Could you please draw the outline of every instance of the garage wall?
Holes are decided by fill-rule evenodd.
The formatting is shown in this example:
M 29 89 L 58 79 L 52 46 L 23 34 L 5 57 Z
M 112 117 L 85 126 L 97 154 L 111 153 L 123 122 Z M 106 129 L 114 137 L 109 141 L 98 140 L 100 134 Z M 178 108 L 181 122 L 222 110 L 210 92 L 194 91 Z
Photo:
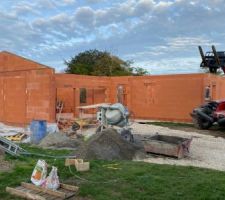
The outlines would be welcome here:
M 29 123 L 34 119 L 39 119 L 46 120 L 50 122 L 55 121 L 55 101 L 56 97 L 55 93 L 54 76 L 54 71 L 47 69 L 40 69 L 36 70 L 29 70 L 17 72 L 0 72 L 0 89 L 1 93 L 0 98 L 0 107 L 1 105 L 0 114 L 0 121 L 5 123 L 12 124 L 25 124 Z
M 75 97 L 74 90 L 73 88 L 57 88 L 57 101 L 62 101 L 63 103 L 63 110 L 61 110 L 65 113 L 72 113 L 74 112 L 75 102 L 74 95 Z
M 6 51 L 2 51 L 1 53 L 0 51 L 0 72 L 18 71 L 23 70 L 28 70 L 44 68 L 50 68 L 46 66 L 36 62 L 23 57 L 17 55 Z
M 122 96 L 123 102 L 134 114 L 136 118 L 161 120 L 172 121 L 191 121 L 189 114 L 194 108 L 205 102 L 204 96 L 205 88 L 210 86 L 210 96 L 212 100 L 225 99 L 225 77 L 217 76 L 209 74 L 164 75 L 159 76 L 127 77 L 104 77 L 86 76 L 67 74 L 55 74 L 53 69 L 27 59 L 8 52 L 0 52 L 0 121 L 12 124 L 25 124 L 34 119 L 44 119 L 50 122 L 55 121 L 55 108 L 56 100 L 60 100 L 64 101 L 64 107 L 63 112 L 72 112 L 76 117 L 78 113 L 76 108 L 80 105 L 80 88 L 87 88 L 87 100 L 86 105 L 100 103 L 104 102 L 113 103 L 117 102 L 118 93 Z M 118 92 L 118 88 L 122 88 L 122 92 Z
M 46 120 L 50 122 L 55 121 L 55 108 L 56 94 L 54 70 L 53 69 L 8 52 L 0 52 L 0 117 L 0 121 L 6 123 L 16 125 L 26 124 L 30 123 L 33 119 L 37 119 Z
M 206 74 L 204 80 L 204 88 L 209 87 L 210 89 L 210 99 L 213 100 L 220 100 L 225 99 L 225 77 L 223 76 L 219 76 L 211 74 Z
M 9 123 L 18 123 L 25 122 L 26 118 L 26 77 L 25 73 L 20 75 L 11 75 L 3 77 L 4 83 L 3 96 L 4 94 L 4 105 L 3 103 L 4 112 L 3 116 L 4 116 L 3 120 Z
M 182 121 L 187 122 L 191 121 L 190 113 L 192 109 L 204 102 L 204 94 L 205 74 L 172 75 L 151 76 L 137 77 L 98 77 L 82 76 L 62 74 L 58 74 L 56 77 L 56 88 L 61 92 L 57 95 L 57 99 L 64 98 L 65 102 L 65 105 L 69 105 L 69 109 L 64 108 L 66 112 L 73 109 L 73 113 L 76 106 L 79 106 L 79 91 L 75 89 L 84 88 L 88 88 L 105 87 L 105 92 L 100 94 L 95 94 L 98 95 L 101 102 L 105 99 L 105 102 L 113 103 L 117 102 L 117 89 L 119 86 L 123 86 L 124 104 L 132 111 L 133 111 L 136 118 L 172 121 Z M 88 104 L 97 103 L 97 101 L 93 101 L 93 96 L 89 92 L 88 99 Z M 105 97 L 102 96 L 103 93 Z
M 55 83 L 54 70 L 52 69 L 41 69 L 37 70 L 32 70 L 28 72 L 27 73 L 26 79 L 27 83 L 26 87 L 27 95 L 27 100 L 26 109 L 27 113 L 26 117 L 26 121 L 30 121 L 33 119 L 39 119 L 46 120 L 50 122 L 54 122 L 55 120 L 56 92 Z
M 147 119 L 171 121 L 191 121 L 189 113 L 197 106 L 203 103 L 204 100 L 203 95 L 204 74 L 192 74 L 188 75 L 169 75 L 153 76 L 122 78 L 111 78 L 112 85 L 111 92 L 111 100 L 116 103 L 116 89 L 119 85 L 123 85 L 125 89 L 125 103 L 131 111 L 133 111 L 136 118 Z
M 72 113 L 76 116 L 78 116 L 78 111 L 77 107 L 81 106 L 80 103 L 80 88 L 86 88 L 87 94 L 87 101 L 84 105 L 96 104 L 98 103 L 109 102 L 110 79 L 107 77 L 84 76 L 80 75 L 68 74 L 56 74 L 55 76 L 56 80 L 57 100 L 60 101 L 60 100 L 64 102 L 64 106 L 63 111 L 64 113 L 68 113 L 68 112 Z

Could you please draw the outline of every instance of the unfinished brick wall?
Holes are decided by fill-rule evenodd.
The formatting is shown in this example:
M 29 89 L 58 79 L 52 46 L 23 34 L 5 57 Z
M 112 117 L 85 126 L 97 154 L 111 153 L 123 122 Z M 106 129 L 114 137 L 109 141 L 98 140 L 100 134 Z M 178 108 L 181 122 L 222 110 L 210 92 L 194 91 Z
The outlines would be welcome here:
M 204 92 L 205 76 L 207 75 L 201 74 L 177 75 L 147 76 L 141 77 L 95 77 L 61 74 L 57 74 L 56 77 L 56 83 L 57 91 L 60 91 L 56 98 L 65 100 L 65 112 L 72 110 L 76 114 L 76 107 L 79 106 L 79 88 L 99 88 L 104 87 L 104 92 L 99 95 L 105 94 L 105 98 L 100 97 L 98 102 L 93 100 L 93 95 L 88 95 L 87 104 L 99 103 L 104 101 L 105 102 L 113 103 L 117 102 L 117 88 L 122 85 L 124 94 L 123 103 L 132 111 L 133 111 L 136 118 L 164 120 L 169 121 L 190 121 L 191 119 L 189 114 L 193 108 L 203 103 L 204 101 Z
M 59 102 L 60 100 L 64 102 L 63 111 L 64 112 L 70 112 L 74 113 L 74 115 L 78 116 L 78 111 L 77 107 L 81 106 L 80 101 L 80 89 L 82 88 L 86 88 L 87 90 L 87 102 L 81 105 L 87 105 L 100 103 L 105 102 L 109 102 L 109 93 L 110 83 L 109 78 L 105 77 L 83 76 L 79 75 L 65 74 L 56 74 L 55 77 L 56 77 L 57 99 Z
M 0 107 L 1 105 L 0 114 L 0 121 L 5 123 L 18 125 L 31 123 L 29 122 L 34 119 L 39 119 L 46 120 L 50 122 L 55 121 L 55 105 L 56 95 L 54 70 L 48 67 L 44 67 L 43 65 L 38 65 L 38 63 L 33 62 L 16 55 L 9 53 L 5 52 L 1 52 L 0 55 Z
M 218 100 L 225 99 L 225 77 L 223 76 L 219 76 L 211 74 L 208 74 L 204 75 L 204 90 L 206 86 L 210 88 L 210 99 L 213 100 Z
M 12 71 L 16 72 L 15 71 L 25 70 L 34 69 L 47 68 L 52 69 L 46 66 L 36 62 L 20 56 L 14 54 L 6 51 L 2 51 L 1 53 L 0 51 L 0 72 Z
M 55 120 L 55 112 L 56 94 L 55 83 L 54 70 L 50 69 L 42 69 L 38 70 L 34 70 L 27 72 L 26 87 L 27 94 L 26 97 L 27 97 L 26 102 L 26 121 L 28 122 L 34 119 L 46 120 L 50 122 L 54 122 Z
M 117 86 L 123 84 L 125 89 L 125 103 L 128 107 L 134 114 L 136 118 L 149 119 L 163 120 L 170 121 L 190 121 L 191 119 L 189 114 L 193 108 L 197 106 L 203 102 L 203 84 L 204 74 L 192 74 L 188 75 L 168 75 L 154 76 L 122 78 L 111 78 L 112 85 L 111 92 L 111 100 L 116 103 L 116 90 Z
M 29 123 L 33 119 L 44 119 L 50 122 L 55 121 L 55 106 L 57 100 L 62 100 L 64 104 L 63 112 L 69 113 L 73 113 L 74 117 L 78 115 L 78 108 L 80 105 L 80 88 L 86 88 L 87 92 L 87 97 L 85 105 L 101 103 L 105 102 L 110 103 L 115 103 L 120 99 L 134 114 L 136 118 L 172 121 L 181 121 L 190 122 L 191 118 L 189 114 L 194 108 L 205 102 L 204 95 L 206 86 L 210 86 L 210 96 L 212 100 L 221 99 L 225 98 L 225 77 L 208 74 L 165 75 L 158 76 L 128 77 L 102 77 L 86 76 L 67 74 L 55 74 L 53 69 L 7 52 L 0 52 L 0 121 L 8 123 L 17 124 Z
M 0 92 L 1 90 L 0 101 L 1 108 L 0 117 L 0 121 L 7 123 L 14 124 L 25 124 L 29 123 L 32 119 L 40 119 L 49 121 L 53 122 L 55 119 L 55 95 L 54 74 L 52 70 L 46 69 L 39 70 L 34 70 L 15 72 L 10 72 L 0 73 Z

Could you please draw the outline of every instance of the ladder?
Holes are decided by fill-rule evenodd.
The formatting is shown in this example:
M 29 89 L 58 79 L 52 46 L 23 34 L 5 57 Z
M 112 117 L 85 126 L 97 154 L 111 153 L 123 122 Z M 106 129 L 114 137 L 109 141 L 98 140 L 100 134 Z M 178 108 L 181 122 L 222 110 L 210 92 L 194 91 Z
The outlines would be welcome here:
M 57 102 L 57 109 L 59 112 L 58 113 L 57 120 L 56 124 L 58 125 L 59 122 L 61 117 L 62 112 L 64 105 L 62 101 L 58 101 L 60 102 Z
M 26 151 L 17 145 L 13 142 L 1 136 L 0 137 L 0 149 L 8 153 L 13 156 L 19 156 L 21 153 L 26 152 Z

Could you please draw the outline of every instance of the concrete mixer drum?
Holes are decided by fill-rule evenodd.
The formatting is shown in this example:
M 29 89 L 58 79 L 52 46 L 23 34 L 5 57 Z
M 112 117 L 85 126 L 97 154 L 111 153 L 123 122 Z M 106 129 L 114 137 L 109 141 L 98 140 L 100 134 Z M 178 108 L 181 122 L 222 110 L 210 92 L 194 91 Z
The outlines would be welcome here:
M 107 128 L 112 127 L 116 129 L 118 133 L 120 133 L 123 138 L 129 141 L 133 142 L 133 134 L 132 136 L 129 120 L 129 116 L 130 114 L 127 108 L 121 104 L 119 103 L 118 103 L 111 105 L 107 105 L 101 106 L 98 108 L 99 110 L 97 113 L 97 119 L 99 123 L 99 127 L 97 128 L 96 132 L 100 132 L 104 129 Z

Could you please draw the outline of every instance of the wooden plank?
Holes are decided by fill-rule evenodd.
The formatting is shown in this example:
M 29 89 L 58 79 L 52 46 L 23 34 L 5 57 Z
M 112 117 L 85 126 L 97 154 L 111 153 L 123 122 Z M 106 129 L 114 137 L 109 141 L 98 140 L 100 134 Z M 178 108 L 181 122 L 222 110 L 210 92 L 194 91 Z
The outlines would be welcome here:
M 65 199 L 66 197 L 66 193 L 58 191 L 55 191 L 50 189 L 44 188 L 37 186 L 34 185 L 29 183 L 22 182 L 21 185 L 26 188 L 37 191 L 49 194 L 55 196 L 60 197 Z
M 13 195 L 27 199 L 32 200 L 47 200 L 47 199 L 38 195 L 33 194 L 28 192 L 22 191 L 14 188 L 8 187 L 6 187 L 6 191 Z
M 75 159 L 69 159 L 68 157 L 65 161 L 65 166 L 67 166 L 74 165 L 75 167 Z
M 72 191 L 77 192 L 79 189 L 79 187 L 71 185 L 63 184 L 61 182 L 60 187 L 61 188 Z
M 11 136 L 6 136 L 4 137 L 11 141 L 21 141 L 25 136 L 25 134 L 23 133 L 18 133 L 18 134 Z
M 61 188 L 57 189 L 61 192 L 62 192 L 66 193 L 67 197 L 66 198 L 70 197 L 75 195 L 76 192 L 68 190 Z

